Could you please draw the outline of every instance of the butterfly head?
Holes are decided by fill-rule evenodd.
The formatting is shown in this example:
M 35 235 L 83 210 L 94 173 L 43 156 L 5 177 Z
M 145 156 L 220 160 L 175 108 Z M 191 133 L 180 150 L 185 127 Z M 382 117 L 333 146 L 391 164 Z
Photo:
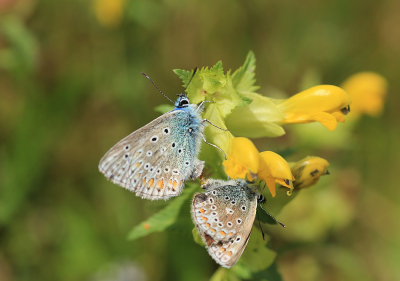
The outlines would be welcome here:
M 175 110 L 178 109 L 183 109 L 189 107 L 190 103 L 188 98 L 186 94 L 184 93 L 180 93 L 182 94 L 178 94 L 178 98 L 175 103 Z

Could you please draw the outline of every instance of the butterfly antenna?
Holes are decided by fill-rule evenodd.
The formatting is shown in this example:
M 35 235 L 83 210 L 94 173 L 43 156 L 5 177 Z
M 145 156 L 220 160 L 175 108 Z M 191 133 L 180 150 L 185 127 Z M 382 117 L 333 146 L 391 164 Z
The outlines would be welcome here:
M 156 85 L 150 78 L 150 77 L 143 72 L 141 73 L 157 88 L 161 94 L 165 96 L 170 102 L 174 104 L 174 102 L 159 89 Z
M 276 219 L 269 213 L 263 208 L 261 204 L 259 204 L 259 205 L 264 212 L 269 215 L 269 216 L 283 227 L 286 228 L 286 226 L 282 223 L 280 222 Z
M 261 225 L 259 217 L 259 213 L 257 211 L 257 217 L 259 224 L 260 229 L 262 233 L 263 240 L 265 241 L 265 236 Z

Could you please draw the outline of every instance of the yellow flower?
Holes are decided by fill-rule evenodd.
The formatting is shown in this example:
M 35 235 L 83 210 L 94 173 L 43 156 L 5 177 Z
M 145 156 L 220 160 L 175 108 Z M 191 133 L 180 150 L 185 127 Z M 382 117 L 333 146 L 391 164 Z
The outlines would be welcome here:
M 344 90 L 348 93 L 352 100 L 352 110 L 351 117 L 357 117 L 361 114 L 367 114 L 373 116 L 377 116 L 383 109 L 385 99 L 387 90 L 387 80 L 380 75 L 372 72 L 361 72 L 351 76 L 345 80 L 341 86 Z
M 328 174 L 327 167 L 329 166 L 329 162 L 323 158 L 312 156 L 307 156 L 307 157 L 295 163 L 291 168 L 291 170 L 296 179 L 293 183 L 294 188 L 297 189 L 309 187 L 316 184 L 321 176 Z
M 94 6 L 95 14 L 99 22 L 103 25 L 107 27 L 114 27 L 118 26 L 121 22 L 123 17 L 123 10 L 125 2 L 125 0 L 94 0 L 94 3 L 93 1 Z
M 240 95 L 252 100 L 251 104 L 244 106 L 235 108 L 230 115 L 227 116 L 226 121 L 227 128 L 235 135 L 245 136 L 250 138 L 271 137 L 277 137 L 285 134 L 284 130 L 278 123 L 284 119 L 284 116 L 272 99 L 256 93 L 249 92 L 245 92 Z
M 272 196 L 275 197 L 276 195 L 275 182 L 287 187 L 290 187 L 290 181 L 294 181 L 295 179 L 292 174 L 289 165 L 284 158 L 277 154 L 273 152 L 269 151 L 264 152 L 260 153 L 260 164 L 259 171 L 257 175 L 259 179 L 265 181 L 270 191 Z
M 316 121 L 319 122 L 331 131 L 335 130 L 337 125 L 337 121 L 341 122 L 345 122 L 345 115 L 349 112 L 350 99 L 347 93 L 339 87 L 328 85 L 319 85 L 306 90 L 297 94 L 286 100 L 275 100 L 275 102 L 284 115 L 284 119 L 279 124 L 303 123 L 307 123 Z
M 258 172 L 260 159 L 259 153 L 257 149 L 254 145 L 249 139 L 241 137 L 237 137 L 232 139 L 231 146 L 229 154 L 229 158 L 222 163 L 225 167 L 225 171 L 228 176 L 234 179 L 240 178 L 247 179 L 251 181 Z
M 231 178 L 235 179 L 240 178 L 251 180 L 258 179 L 265 181 L 273 197 L 276 195 L 275 184 L 276 183 L 289 187 L 291 186 L 291 182 L 294 178 L 291 173 L 289 165 L 281 156 L 273 152 L 267 151 L 260 153 L 254 145 L 248 138 L 238 137 L 232 139 L 229 158 L 223 162 L 226 174 Z

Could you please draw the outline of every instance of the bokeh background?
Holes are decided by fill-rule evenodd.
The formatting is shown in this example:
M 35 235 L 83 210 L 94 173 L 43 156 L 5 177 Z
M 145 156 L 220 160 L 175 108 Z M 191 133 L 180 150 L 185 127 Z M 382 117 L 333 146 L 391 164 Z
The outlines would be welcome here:
M 277 217 L 289 227 L 266 226 L 264 230 L 271 235 L 271 246 L 278 254 L 276 265 L 284 280 L 400 280 L 400 192 L 398 178 L 400 167 L 399 93 L 400 89 L 400 2 L 395 0 L 264 1 L 94 0 L 0 0 L 0 280 L 208 280 L 218 267 L 204 249 L 193 241 L 188 202 L 182 211 L 181 228 L 153 234 L 132 242 L 125 239 L 130 229 L 169 203 L 143 200 L 106 180 L 96 167 L 104 153 L 120 139 L 158 116 L 153 108 L 167 102 L 140 72 L 145 71 L 170 98 L 182 91 L 181 81 L 171 70 L 210 66 L 222 59 L 225 70 L 238 69 L 251 49 L 257 57 L 256 79 L 260 94 L 277 97 L 289 96 L 317 83 L 339 85 L 351 74 L 361 71 L 375 71 L 387 78 L 389 87 L 385 109 L 379 117 L 362 116 L 351 125 L 341 124 L 333 134 L 320 125 L 311 130 L 305 125 L 285 126 L 287 134 L 281 138 L 256 140 L 259 149 L 280 152 L 291 162 L 312 154 L 324 157 L 330 162 L 330 176 L 323 177 L 317 185 L 299 194 Z

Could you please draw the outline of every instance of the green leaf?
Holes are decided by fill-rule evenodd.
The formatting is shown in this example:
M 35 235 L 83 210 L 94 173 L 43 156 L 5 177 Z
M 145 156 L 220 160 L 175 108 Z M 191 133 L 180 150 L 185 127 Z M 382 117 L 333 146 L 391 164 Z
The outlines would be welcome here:
M 254 86 L 255 81 L 257 81 L 253 78 L 255 77 L 256 61 L 254 53 L 250 51 L 247 56 L 245 61 L 243 65 L 233 73 L 232 78 L 233 87 L 240 93 L 245 92 L 254 92 L 259 88 L 258 86 Z
M 198 244 L 203 247 L 205 247 L 205 245 L 200 235 L 196 226 L 192 229 L 192 233 L 194 241 Z
M 265 270 L 259 272 L 253 275 L 252 280 L 278 281 L 282 281 L 283 280 L 279 272 L 278 271 L 276 262 L 275 261 L 272 265 Z
M 251 99 L 244 97 L 237 92 L 232 83 L 232 78 L 229 72 L 225 75 L 223 71 L 223 63 L 220 61 L 210 68 L 206 67 L 199 70 L 196 73 L 192 78 L 193 71 L 189 71 L 177 69 L 174 71 L 182 80 L 187 89 L 186 91 L 191 103 L 199 103 L 205 100 L 214 101 L 218 106 L 220 114 L 224 118 L 231 113 L 234 108 L 247 105 L 251 103 Z M 189 84 L 191 78 L 191 82 Z
M 0 32 L 6 40 L 10 47 L 0 52 L 0 68 L 13 69 L 21 71 L 31 71 L 34 69 L 38 56 L 39 48 L 37 40 L 29 30 L 25 26 L 24 22 L 18 17 L 13 15 L 3 16 L 0 19 Z
M 224 87 L 215 92 L 212 97 L 216 103 L 219 109 L 220 113 L 223 118 L 227 117 L 235 108 L 239 107 L 243 107 L 247 105 L 251 104 L 252 100 L 251 98 L 245 97 L 238 93 L 232 84 L 232 78 L 229 73 L 227 73 Z
M 286 205 L 290 202 L 299 194 L 300 190 L 294 190 L 291 196 L 288 196 L 287 193 L 289 190 L 289 188 L 280 185 L 276 185 L 276 196 L 273 198 L 271 194 L 266 187 L 262 192 L 267 202 L 263 205 L 264 209 L 274 217 L 278 215 L 285 205 Z M 271 224 L 275 224 L 274 223 L 270 217 L 262 211 L 259 212 L 260 219 L 262 222 L 266 222 Z
M 160 105 L 154 108 L 154 111 L 158 112 L 162 114 L 166 113 L 173 110 L 174 108 L 174 106 L 170 104 L 163 104 L 161 105 Z
M 254 227 L 252 231 L 253 232 L 249 240 L 249 242 L 240 259 L 238 263 L 240 263 L 247 267 L 247 268 L 253 272 L 257 272 L 265 269 L 269 267 L 274 261 L 276 257 L 276 253 L 268 248 L 267 249 L 267 244 L 269 239 L 268 235 L 264 236 L 267 238 L 264 242 L 261 231 Z
M 210 279 L 210 281 L 240 281 L 240 280 L 235 274 L 232 270 L 226 268 L 220 267 L 212 276 Z
M 133 228 L 129 233 L 127 239 L 130 240 L 134 240 L 138 238 L 146 236 L 151 233 L 163 231 L 169 227 L 175 222 L 178 217 L 181 208 L 188 198 L 196 191 L 197 185 L 191 184 L 183 190 L 182 194 L 171 201 L 171 203 L 165 208 L 148 219 Z
M 193 75 L 194 70 L 188 71 L 186 70 L 177 69 L 173 70 L 175 74 L 177 74 L 180 79 L 181 79 L 184 84 L 183 85 L 184 88 L 187 88 L 187 84 L 188 84 Z

